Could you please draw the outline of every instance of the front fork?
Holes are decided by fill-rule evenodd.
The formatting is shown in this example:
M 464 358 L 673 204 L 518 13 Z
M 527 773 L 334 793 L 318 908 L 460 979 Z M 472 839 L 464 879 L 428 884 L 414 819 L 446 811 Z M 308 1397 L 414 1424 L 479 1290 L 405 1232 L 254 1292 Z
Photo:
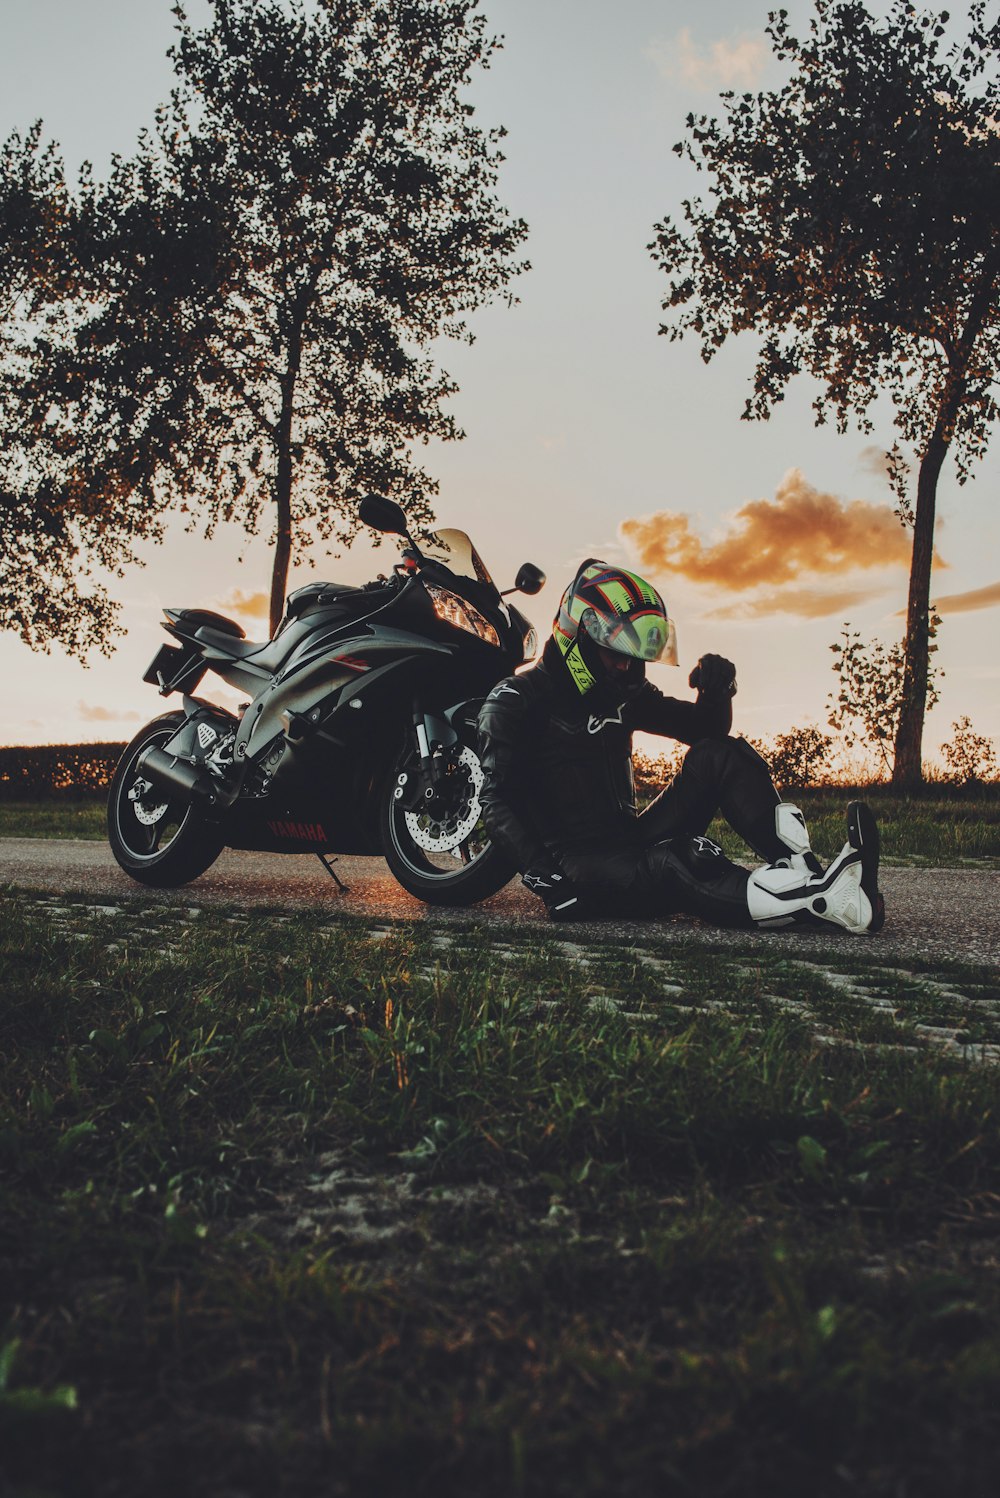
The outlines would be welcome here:
M 446 751 L 458 742 L 458 734 L 446 718 L 426 710 L 419 700 L 414 702 L 412 718 L 413 735 L 419 763 L 414 768 L 399 771 L 393 797 L 402 803 L 406 810 L 413 811 L 434 799 L 441 784 L 447 759 Z

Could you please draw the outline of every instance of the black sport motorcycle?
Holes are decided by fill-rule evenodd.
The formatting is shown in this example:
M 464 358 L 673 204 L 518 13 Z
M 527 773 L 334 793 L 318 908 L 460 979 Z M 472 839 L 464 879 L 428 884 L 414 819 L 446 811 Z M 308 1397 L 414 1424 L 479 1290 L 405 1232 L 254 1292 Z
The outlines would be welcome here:
M 484 778 L 476 750 L 476 720 L 482 700 L 497 682 L 536 652 L 534 628 L 499 592 L 466 533 L 442 529 L 417 546 L 398 504 L 375 495 L 361 501 L 360 518 L 374 529 L 403 537 L 401 559 L 390 575 L 360 586 L 315 582 L 290 594 L 281 627 L 268 643 L 249 642 L 238 624 L 206 609 L 167 609 L 164 627 L 177 643 L 161 647 L 144 677 L 165 695 L 181 692 L 184 707 L 154 719 L 128 744 L 112 779 L 108 807 L 109 842 L 120 867 L 143 885 L 179 886 L 205 872 L 225 846 L 274 852 L 317 853 L 333 876 L 330 853 L 383 854 L 395 878 L 408 892 L 429 903 L 465 906 L 495 893 L 515 872 L 481 825 L 479 795 Z M 207 670 L 252 699 L 235 715 L 192 695 Z M 509 592 L 537 593 L 546 580 L 540 569 L 526 562 Z

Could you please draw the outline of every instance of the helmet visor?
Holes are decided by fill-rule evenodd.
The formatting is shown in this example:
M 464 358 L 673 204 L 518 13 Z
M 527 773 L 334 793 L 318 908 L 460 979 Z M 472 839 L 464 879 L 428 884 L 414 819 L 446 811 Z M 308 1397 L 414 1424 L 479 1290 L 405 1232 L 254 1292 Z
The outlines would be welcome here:
M 598 645 L 615 652 L 645 662 L 659 661 L 676 666 L 678 662 L 676 634 L 673 623 L 658 609 L 649 609 L 609 619 L 603 618 L 593 609 L 587 609 L 581 618 L 580 625 Z

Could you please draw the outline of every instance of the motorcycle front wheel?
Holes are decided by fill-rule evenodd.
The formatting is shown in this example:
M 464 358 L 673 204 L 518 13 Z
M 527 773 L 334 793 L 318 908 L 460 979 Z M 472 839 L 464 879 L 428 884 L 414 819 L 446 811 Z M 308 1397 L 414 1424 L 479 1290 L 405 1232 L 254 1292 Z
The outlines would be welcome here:
M 460 743 L 447 752 L 438 782 L 413 805 L 407 808 L 412 777 L 419 776 L 419 760 L 415 752 L 404 756 L 386 785 L 380 809 L 380 832 L 384 855 L 394 877 L 409 892 L 426 903 L 461 907 L 486 899 L 506 885 L 516 870 L 491 839 L 482 822 L 479 797 L 484 777 L 476 751 Z
M 153 745 L 167 743 L 184 721 L 183 712 L 167 713 L 146 725 L 125 749 L 111 782 L 107 812 L 108 838 L 114 857 L 122 869 L 139 883 L 158 888 L 170 888 L 185 884 L 200 875 L 216 860 L 225 842 L 217 828 L 206 822 L 204 814 L 182 796 L 155 787 L 137 773 L 136 764 L 141 752 Z

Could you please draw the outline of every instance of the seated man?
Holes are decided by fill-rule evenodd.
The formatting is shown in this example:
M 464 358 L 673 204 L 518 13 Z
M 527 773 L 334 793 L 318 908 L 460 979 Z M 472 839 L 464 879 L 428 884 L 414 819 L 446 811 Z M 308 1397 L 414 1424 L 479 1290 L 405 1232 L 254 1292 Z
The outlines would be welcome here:
M 875 819 L 863 802 L 850 803 L 847 844 L 826 871 L 812 852 L 802 812 L 780 799 L 764 761 L 745 739 L 730 737 L 736 668 L 721 656 L 704 655 L 690 675 L 695 702 L 667 697 L 645 680 L 645 663 L 662 659 L 677 665 L 676 640 L 663 600 L 653 587 L 631 572 L 592 559 L 585 562 L 564 594 L 542 657 L 533 667 L 496 685 L 479 716 L 483 816 L 492 836 L 510 853 L 528 888 L 542 897 L 553 919 L 611 916 L 641 917 L 687 912 L 725 926 L 781 926 L 797 921 L 831 923 L 855 933 L 876 932 L 884 922 L 884 902 L 877 888 L 879 845 Z M 691 746 L 676 777 L 641 814 L 636 813 L 630 743 L 635 730 L 671 737 Z M 751 873 L 728 860 L 704 834 L 717 811 L 767 864 Z

